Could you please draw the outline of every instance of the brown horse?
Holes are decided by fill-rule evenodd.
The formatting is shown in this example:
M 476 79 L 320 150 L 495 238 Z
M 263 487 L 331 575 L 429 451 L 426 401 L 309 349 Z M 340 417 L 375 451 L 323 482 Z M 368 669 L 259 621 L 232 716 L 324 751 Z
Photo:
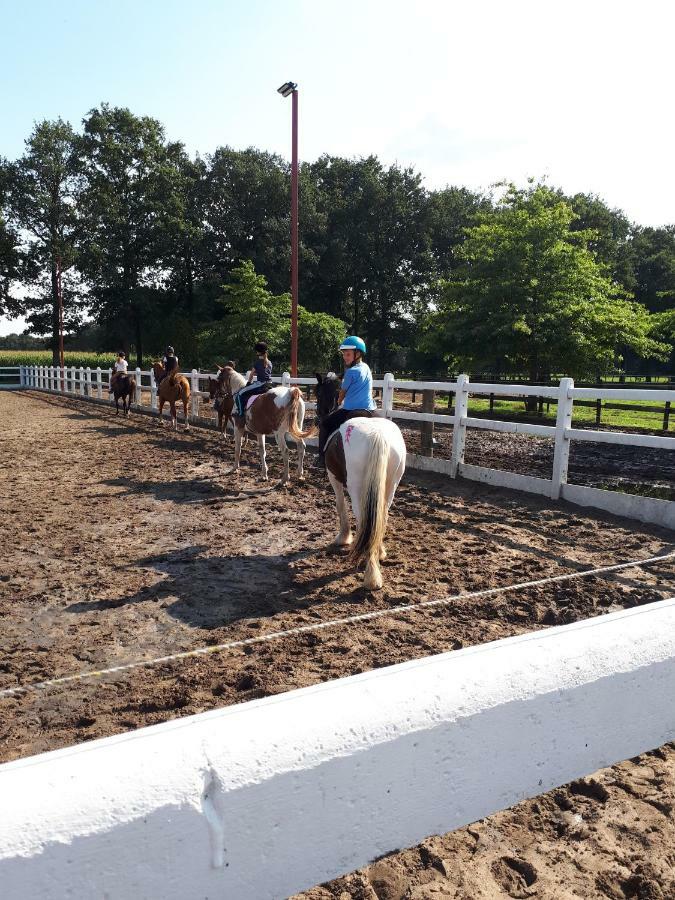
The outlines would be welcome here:
M 214 409 L 218 416 L 218 429 L 221 433 L 225 431 L 227 423 L 231 418 L 232 411 L 234 404 L 233 396 L 225 382 L 225 377 L 222 369 L 217 378 L 209 377 L 209 400 L 214 402 Z
M 289 452 L 286 442 L 286 433 L 290 434 L 296 442 L 298 454 L 298 470 L 299 480 L 304 480 L 303 466 L 305 450 L 304 438 L 315 434 L 315 429 L 302 431 L 306 404 L 298 387 L 276 386 L 260 396 L 245 410 L 245 415 L 241 417 L 235 414 L 233 420 L 235 431 L 235 461 L 233 474 L 239 471 L 242 440 L 247 430 L 257 436 L 259 448 L 262 474 L 263 480 L 268 480 L 265 446 L 265 436 L 274 434 L 283 459 L 284 469 L 282 480 L 284 484 L 289 481 Z M 224 377 L 230 392 L 234 394 L 245 385 L 246 379 L 229 366 L 223 369 Z
M 131 404 L 135 396 L 136 388 L 136 382 L 135 378 L 129 375 L 121 373 L 117 373 L 112 377 L 110 385 L 114 396 L 116 408 L 116 415 L 119 415 L 119 399 L 121 398 L 123 402 L 123 411 L 125 416 L 129 415 Z
M 153 364 L 153 372 L 155 380 L 158 385 L 159 413 L 159 422 L 163 427 L 163 407 L 165 403 L 169 402 L 172 425 L 177 431 L 177 421 L 176 402 L 181 401 L 183 406 L 185 423 L 185 430 L 189 430 L 188 409 L 188 402 L 190 398 L 190 384 L 188 379 L 174 370 L 169 376 L 165 377 L 165 371 L 161 362 L 157 361 Z

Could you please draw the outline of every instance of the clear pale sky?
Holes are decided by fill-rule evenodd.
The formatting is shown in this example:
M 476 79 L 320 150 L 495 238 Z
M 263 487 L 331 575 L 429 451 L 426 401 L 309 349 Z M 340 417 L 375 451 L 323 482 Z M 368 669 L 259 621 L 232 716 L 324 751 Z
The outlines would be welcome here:
M 286 79 L 300 85 L 300 158 L 311 161 L 323 153 L 348 156 L 378 155 L 384 162 L 411 165 L 423 174 L 430 189 L 453 184 L 483 189 L 503 177 L 521 184 L 528 176 L 543 177 L 566 191 L 593 192 L 643 226 L 675 223 L 674 3 L 670 0 L 536 0 L 339 0 L 238 0 L 22 0 L 1 0 L 3 90 L 0 94 L 0 156 L 17 158 L 35 122 L 60 116 L 78 127 L 89 109 L 105 101 L 161 120 L 170 139 L 182 141 L 190 152 L 209 153 L 219 145 L 253 146 L 290 156 L 290 103 L 275 92 Z M 22 326 L 0 322 L 0 334 Z

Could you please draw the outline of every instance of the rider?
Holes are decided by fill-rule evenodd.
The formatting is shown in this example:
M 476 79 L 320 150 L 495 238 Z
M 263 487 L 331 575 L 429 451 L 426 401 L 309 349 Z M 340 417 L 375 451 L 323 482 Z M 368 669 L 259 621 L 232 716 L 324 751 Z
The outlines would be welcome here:
M 125 375 L 128 369 L 128 363 L 125 357 L 125 353 L 123 351 L 119 351 L 117 357 L 110 380 L 109 389 L 109 393 L 112 394 L 114 389 L 114 383 L 120 374 Z
M 319 453 L 317 464 L 319 468 L 325 468 L 324 458 L 326 442 L 330 436 L 334 432 L 347 420 L 356 417 L 372 417 L 373 411 L 377 408 L 372 396 L 372 374 L 369 366 L 362 360 L 366 352 L 366 345 L 359 336 L 348 336 L 339 347 L 346 368 L 338 398 L 339 408 L 321 421 L 319 435 Z
M 162 361 L 164 368 L 164 374 L 161 380 L 163 380 L 171 374 L 174 370 L 178 371 L 178 359 L 175 355 L 174 347 L 170 346 L 167 346 L 164 357 Z
M 271 387 L 272 365 L 268 357 L 268 346 L 266 342 L 260 341 L 255 344 L 254 349 L 257 355 L 249 373 L 247 384 L 234 395 L 234 399 L 237 413 L 240 417 L 244 416 L 247 401 L 250 397 L 264 392 Z

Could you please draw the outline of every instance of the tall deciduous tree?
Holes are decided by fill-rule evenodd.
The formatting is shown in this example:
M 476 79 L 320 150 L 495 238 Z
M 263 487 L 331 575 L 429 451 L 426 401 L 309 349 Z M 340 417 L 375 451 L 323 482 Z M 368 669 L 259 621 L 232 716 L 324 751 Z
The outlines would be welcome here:
M 650 337 L 650 317 L 645 307 L 627 300 L 624 292 L 612 281 L 587 245 L 597 237 L 593 231 L 572 231 L 575 212 L 555 192 L 540 184 L 521 191 L 510 185 L 493 213 L 483 215 L 479 225 L 469 229 L 461 251 L 462 265 L 444 287 L 438 311 L 432 316 L 426 339 L 443 347 L 447 355 L 463 367 L 526 371 L 532 381 L 547 380 L 552 372 L 565 372 L 577 376 L 595 375 L 614 367 L 618 346 L 629 346 L 642 356 L 663 356 L 667 348 Z
M 71 269 L 76 260 L 77 206 L 81 186 L 74 132 L 70 125 L 60 119 L 38 123 L 27 140 L 25 154 L 8 169 L 6 176 L 7 207 L 11 224 L 25 237 L 25 289 L 20 311 L 26 315 L 32 330 L 39 334 L 50 334 L 54 363 L 58 363 L 59 307 L 57 270 L 60 263 L 62 272 Z M 75 326 L 81 321 L 82 301 L 73 279 L 64 282 L 64 323 L 66 328 Z
M 167 144 L 162 126 L 157 120 L 147 117 L 137 117 L 126 108 L 112 108 L 105 104 L 91 111 L 84 121 L 84 133 L 80 142 L 82 162 L 86 183 L 81 205 L 82 215 L 87 225 L 82 244 L 82 267 L 89 280 L 96 304 L 93 310 L 98 321 L 117 324 L 120 343 L 134 343 L 139 365 L 143 355 L 145 334 L 153 321 L 167 313 L 162 304 L 166 274 L 162 266 L 162 252 L 166 247 L 168 222 L 176 211 L 175 200 L 182 150 L 181 144 Z

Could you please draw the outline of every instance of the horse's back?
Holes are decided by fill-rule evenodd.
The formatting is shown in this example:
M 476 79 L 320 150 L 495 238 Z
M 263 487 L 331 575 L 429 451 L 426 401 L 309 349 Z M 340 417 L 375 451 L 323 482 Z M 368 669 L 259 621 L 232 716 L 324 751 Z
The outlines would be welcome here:
M 379 416 L 368 417 L 358 417 L 347 420 L 339 428 L 344 449 L 347 471 L 357 472 L 365 466 L 369 454 L 376 435 L 382 436 L 387 442 L 389 449 L 389 472 L 398 481 L 402 476 L 405 469 L 406 457 L 406 446 L 400 429 L 392 420 Z

